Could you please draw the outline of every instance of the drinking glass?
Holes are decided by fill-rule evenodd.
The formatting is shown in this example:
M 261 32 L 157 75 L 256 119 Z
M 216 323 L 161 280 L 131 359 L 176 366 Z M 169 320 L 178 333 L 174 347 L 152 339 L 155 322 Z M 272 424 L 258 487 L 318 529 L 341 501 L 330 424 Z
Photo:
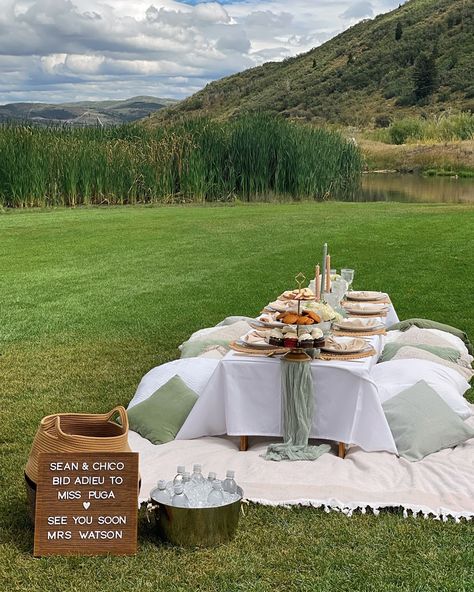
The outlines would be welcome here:
M 347 282 L 348 286 L 348 292 L 351 288 L 351 287 L 354 277 L 355 271 L 352 269 L 347 268 L 343 268 L 342 270 L 341 268 L 341 277 Z

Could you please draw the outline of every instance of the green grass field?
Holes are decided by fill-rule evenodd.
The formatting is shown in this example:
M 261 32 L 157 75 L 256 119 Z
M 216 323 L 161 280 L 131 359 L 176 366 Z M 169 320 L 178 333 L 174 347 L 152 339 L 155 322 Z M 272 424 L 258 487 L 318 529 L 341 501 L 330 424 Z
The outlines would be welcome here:
M 140 525 L 138 555 L 130 558 L 32 558 L 33 533 L 27 517 L 23 470 L 40 417 L 58 411 L 104 412 L 119 403 L 128 404 L 142 375 L 152 367 L 177 357 L 177 346 L 195 329 L 214 324 L 229 314 L 252 315 L 284 289 L 292 287 L 294 277 L 299 270 L 310 276 L 320 256 L 322 242 L 328 240 L 334 267 L 354 266 L 356 287 L 388 290 L 401 318 L 420 316 L 448 322 L 474 335 L 472 308 L 472 271 L 474 267 L 474 206 L 305 203 L 288 205 L 257 205 L 226 207 L 143 207 L 11 212 L 0 215 L 0 389 L 2 404 L 0 494 L 0 589 L 7 591 L 191 591 L 348 591 L 465 592 L 474 590 L 473 524 L 402 518 L 400 511 L 350 517 L 311 509 L 279 509 L 251 506 L 233 543 L 214 550 L 185 551 L 160 545 L 144 520 Z

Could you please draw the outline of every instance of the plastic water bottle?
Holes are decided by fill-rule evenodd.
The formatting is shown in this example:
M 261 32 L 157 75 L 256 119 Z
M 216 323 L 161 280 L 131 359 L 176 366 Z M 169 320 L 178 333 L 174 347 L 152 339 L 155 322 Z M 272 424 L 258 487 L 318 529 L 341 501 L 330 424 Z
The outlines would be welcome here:
M 191 477 L 190 473 L 186 471 L 183 475 L 183 484 L 185 485 L 191 481 Z
M 171 497 L 167 489 L 167 483 L 165 480 L 161 480 L 157 482 L 157 487 L 158 493 L 157 491 L 158 500 L 159 502 L 164 504 L 171 505 Z
M 191 478 L 191 482 L 195 485 L 201 485 L 205 483 L 205 479 L 203 475 L 202 474 L 202 466 L 199 464 L 195 464 L 193 467 L 193 474 Z
M 233 495 L 237 493 L 237 485 L 234 479 L 235 475 L 235 471 L 229 469 L 226 473 L 226 478 L 223 482 L 222 487 L 224 491 L 229 493 Z
M 189 508 L 189 501 L 187 496 L 184 492 L 184 488 L 182 483 L 177 483 L 174 487 L 174 494 L 172 500 L 172 504 L 174 507 Z
M 209 494 L 207 498 L 207 505 L 211 507 L 217 507 L 223 505 L 224 501 L 224 496 L 222 486 L 218 480 L 214 480 L 212 483 L 212 489 Z
M 177 473 L 173 480 L 173 485 L 183 483 L 184 479 L 185 470 L 185 466 L 178 466 L 177 469 Z
M 215 472 L 209 472 L 208 478 L 207 478 L 210 483 L 211 483 L 217 479 L 217 476 Z

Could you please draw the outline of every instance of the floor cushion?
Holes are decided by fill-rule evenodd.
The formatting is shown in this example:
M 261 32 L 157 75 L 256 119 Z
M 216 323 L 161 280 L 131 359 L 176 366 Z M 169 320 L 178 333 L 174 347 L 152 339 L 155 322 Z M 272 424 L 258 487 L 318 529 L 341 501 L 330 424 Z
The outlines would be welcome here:
M 474 429 L 462 421 L 443 400 L 436 391 L 424 381 L 419 381 L 414 385 L 388 400 L 382 405 L 400 456 L 410 461 L 418 461 L 435 452 L 458 445 L 474 437 Z
M 413 359 L 406 359 L 402 360 L 394 360 L 380 364 L 376 364 L 370 371 L 370 376 L 377 386 L 379 397 L 382 403 L 410 387 L 423 380 L 441 396 L 444 401 L 463 419 L 470 417 L 471 413 L 470 407 L 463 395 L 470 387 L 469 383 L 457 372 L 440 364 L 425 360 Z
M 145 400 L 129 408 L 127 412 L 130 428 L 154 444 L 163 444 L 174 440 L 198 398 L 197 394 L 185 384 L 179 376 L 175 375 Z
M 428 319 L 412 318 L 400 322 L 390 326 L 387 330 L 398 330 L 405 331 L 414 326 L 424 329 L 437 329 L 454 335 L 461 339 L 465 344 L 468 350 L 469 354 L 474 355 L 474 348 L 465 332 L 455 327 L 442 323 Z
M 473 368 L 468 368 L 456 362 L 453 362 L 422 348 L 422 346 L 413 346 L 400 344 L 402 346 L 393 357 L 392 360 L 415 359 L 426 360 L 443 365 L 460 373 L 466 381 L 470 381 L 474 374 Z M 397 344 L 390 344 L 393 345 L 399 345 Z
M 210 378 L 215 370 L 219 362 L 219 359 L 187 358 L 169 362 L 154 368 L 144 375 L 139 384 L 132 400 L 129 405 L 130 408 L 151 396 L 159 387 L 163 385 L 174 376 L 178 375 L 185 383 L 189 387 L 199 396 L 201 395 Z

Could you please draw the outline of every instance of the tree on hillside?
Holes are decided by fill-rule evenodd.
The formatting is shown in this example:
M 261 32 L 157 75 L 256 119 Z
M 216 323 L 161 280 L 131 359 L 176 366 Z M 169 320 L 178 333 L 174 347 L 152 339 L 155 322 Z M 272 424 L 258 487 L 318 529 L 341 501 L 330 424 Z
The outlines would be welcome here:
M 396 26 L 395 33 L 395 38 L 397 41 L 401 39 L 402 37 L 403 31 L 401 21 L 398 21 Z
M 437 73 L 435 60 L 433 56 L 423 52 L 418 57 L 415 62 L 413 73 L 414 95 L 417 100 L 422 99 L 432 94 L 436 87 L 437 81 Z

